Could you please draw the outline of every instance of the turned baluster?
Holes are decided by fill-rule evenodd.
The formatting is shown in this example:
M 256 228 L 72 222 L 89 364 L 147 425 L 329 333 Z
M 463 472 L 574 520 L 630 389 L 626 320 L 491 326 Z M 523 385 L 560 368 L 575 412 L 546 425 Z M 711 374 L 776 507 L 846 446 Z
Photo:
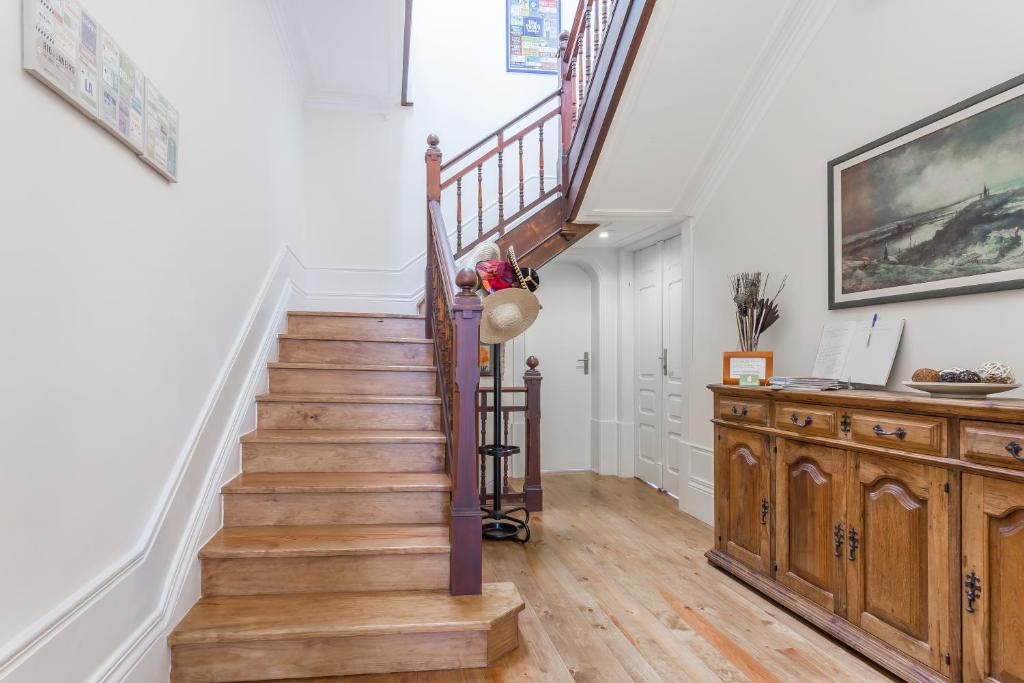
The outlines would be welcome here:
M 542 122 L 538 128 L 539 138 L 539 189 L 540 195 L 544 195 L 545 189 L 544 162 L 544 125 Z
M 574 67 L 577 74 L 577 107 L 582 107 L 584 88 L 584 71 L 582 67 L 583 49 L 583 35 L 582 30 L 577 38 L 577 43 L 576 54 L 574 60 Z M 587 73 L 589 74 L 589 69 Z
M 594 14 L 593 25 L 593 54 L 596 62 L 600 44 L 601 30 L 601 25 L 597 18 L 598 5 L 594 2 L 593 7 Z
M 429 212 L 430 201 L 440 201 L 441 193 L 441 172 L 442 154 L 439 148 L 439 139 L 437 135 L 431 133 L 427 139 L 428 148 L 425 154 L 427 195 L 427 245 L 424 294 L 426 303 L 425 332 L 426 338 L 434 338 L 434 327 L 432 319 L 432 308 L 435 302 L 435 295 L 436 291 L 434 286 L 435 274 L 434 270 L 436 255 L 434 251 L 433 230 Z
M 605 36 L 607 36 L 608 10 L 608 0 L 601 0 L 601 12 L 602 30 Z
M 462 179 L 461 177 L 456 180 L 457 194 L 457 251 L 461 251 L 462 247 L 462 230 L 463 226 L 462 215 Z
M 477 165 L 478 177 L 478 238 L 482 238 L 483 234 L 483 197 L 482 193 L 483 183 L 482 163 Z
M 503 426 L 503 435 L 504 433 L 503 443 L 508 444 L 509 442 L 509 426 L 510 411 L 506 409 L 502 410 Z M 510 457 L 506 457 L 501 459 L 503 462 L 503 491 L 509 491 L 509 465 Z
M 518 140 L 518 159 L 519 181 L 519 210 L 522 211 L 525 205 L 524 178 L 524 170 L 523 151 L 524 143 L 522 135 Z
M 487 395 L 483 392 L 479 392 L 480 444 L 486 443 L 487 409 Z M 482 495 L 486 490 L 486 458 L 480 456 L 479 460 L 480 476 L 480 491 Z
M 498 169 L 498 222 L 499 234 L 504 234 L 504 213 L 503 200 L 504 196 L 503 181 L 503 156 L 504 142 L 503 133 L 498 133 L 497 163 Z
M 586 35 L 585 46 L 585 74 L 587 88 L 591 80 L 591 66 L 592 58 L 590 37 L 592 32 L 592 23 L 591 19 L 592 9 L 589 5 L 585 13 L 584 23 Z

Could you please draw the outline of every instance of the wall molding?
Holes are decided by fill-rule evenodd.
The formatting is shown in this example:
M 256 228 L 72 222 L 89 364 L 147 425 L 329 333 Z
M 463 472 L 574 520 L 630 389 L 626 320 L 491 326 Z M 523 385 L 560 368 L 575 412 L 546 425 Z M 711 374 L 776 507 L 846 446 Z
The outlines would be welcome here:
M 710 202 L 719 186 L 798 63 L 836 5 L 838 0 L 792 0 L 776 24 L 735 96 L 711 141 L 687 182 L 679 204 L 673 210 L 675 214 L 685 213 L 698 217 Z

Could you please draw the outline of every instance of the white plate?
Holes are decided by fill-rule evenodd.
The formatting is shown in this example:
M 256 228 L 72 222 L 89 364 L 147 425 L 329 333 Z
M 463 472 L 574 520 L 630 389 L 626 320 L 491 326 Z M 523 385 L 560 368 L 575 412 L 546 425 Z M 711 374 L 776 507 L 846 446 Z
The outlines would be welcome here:
M 1022 384 L 974 383 L 926 382 L 903 381 L 903 384 L 907 387 L 929 393 L 934 398 L 953 398 L 982 399 L 989 395 L 1013 390 L 1019 388 Z

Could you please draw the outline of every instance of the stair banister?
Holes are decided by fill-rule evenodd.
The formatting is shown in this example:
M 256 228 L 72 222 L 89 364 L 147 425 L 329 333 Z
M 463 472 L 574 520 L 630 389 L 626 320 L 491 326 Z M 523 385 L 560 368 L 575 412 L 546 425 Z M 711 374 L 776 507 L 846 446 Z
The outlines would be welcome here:
M 476 277 L 470 269 L 457 272 L 440 205 L 442 156 L 437 135 L 430 135 L 425 157 L 427 182 L 427 241 L 425 293 L 426 334 L 433 341 L 441 397 L 442 427 L 446 436 L 446 469 L 451 478 L 452 492 L 450 515 L 450 592 L 454 595 L 473 595 L 482 593 L 482 545 L 479 503 L 476 479 L 477 445 L 475 428 L 476 396 L 479 384 L 479 329 L 482 304 L 472 289 Z

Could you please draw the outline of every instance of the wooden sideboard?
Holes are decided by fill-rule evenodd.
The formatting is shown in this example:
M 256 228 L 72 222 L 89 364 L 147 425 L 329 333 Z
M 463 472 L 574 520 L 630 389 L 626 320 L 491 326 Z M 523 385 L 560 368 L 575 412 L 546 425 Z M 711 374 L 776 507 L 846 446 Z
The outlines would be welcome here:
M 715 452 L 715 547 L 706 554 L 710 561 L 907 681 L 982 681 L 1000 683 L 1024 680 L 1024 400 L 976 401 L 939 399 L 899 392 L 853 391 L 815 392 L 711 384 L 714 396 Z

